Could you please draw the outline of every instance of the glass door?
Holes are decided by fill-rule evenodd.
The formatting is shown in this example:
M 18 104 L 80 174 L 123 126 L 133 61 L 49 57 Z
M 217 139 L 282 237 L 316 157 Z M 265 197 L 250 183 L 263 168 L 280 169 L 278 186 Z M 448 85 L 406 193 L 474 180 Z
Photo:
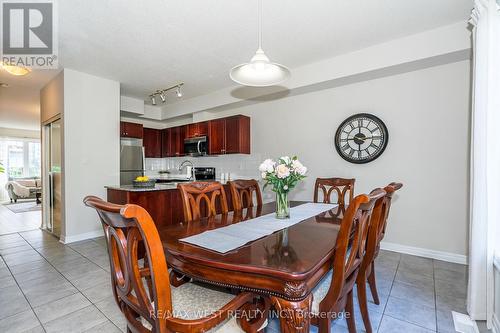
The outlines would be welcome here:
M 59 237 L 61 236 L 62 196 L 62 178 L 61 171 L 62 149 L 62 137 L 61 120 L 59 119 L 44 126 L 43 133 L 44 165 L 44 175 L 43 180 L 44 198 L 43 202 L 44 220 L 44 228 Z

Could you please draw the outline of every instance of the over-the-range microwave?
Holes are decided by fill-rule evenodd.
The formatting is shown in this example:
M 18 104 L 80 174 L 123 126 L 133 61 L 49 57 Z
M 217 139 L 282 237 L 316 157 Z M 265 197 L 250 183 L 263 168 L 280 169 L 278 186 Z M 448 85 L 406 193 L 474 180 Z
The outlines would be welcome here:
M 195 156 L 203 156 L 208 154 L 208 140 L 207 136 L 199 136 L 201 137 L 186 138 L 184 141 L 184 152 L 186 155 Z

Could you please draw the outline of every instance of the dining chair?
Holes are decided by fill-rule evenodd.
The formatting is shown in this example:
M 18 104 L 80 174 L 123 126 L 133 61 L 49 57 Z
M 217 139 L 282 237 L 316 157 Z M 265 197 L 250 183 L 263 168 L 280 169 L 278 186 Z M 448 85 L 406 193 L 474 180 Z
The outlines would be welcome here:
M 358 300 L 366 332 L 371 333 L 372 329 L 369 315 L 366 290 L 366 284 L 368 281 L 372 295 L 375 304 L 379 305 L 380 302 L 376 286 L 375 269 L 375 260 L 379 253 L 381 241 L 384 237 L 393 194 L 404 185 L 393 182 L 384 188 L 386 194 L 376 202 L 373 210 L 372 217 L 367 236 L 366 252 L 356 281 Z
M 267 314 L 267 310 L 262 307 L 265 302 L 257 302 L 253 294 L 246 292 L 234 295 L 212 288 L 208 288 L 195 283 L 186 283 L 176 288 L 170 285 L 167 264 L 162 244 L 154 222 L 146 210 L 136 205 L 117 205 L 106 202 L 97 197 L 89 196 L 84 199 L 84 204 L 96 210 L 103 226 L 109 254 L 111 279 L 114 297 L 127 322 L 127 332 L 153 332 L 157 333 L 184 332 L 204 332 L 213 328 L 213 332 L 257 332 L 266 321 L 263 315 L 250 321 L 239 319 L 243 331 L 232 316 L 237 310 L 257 310 L 256 306 L 261 308 Z M 145 253 L 139 255 L 141 247 Z
M 217 182 L 191 182 L 193 183 L 178 184 L 178 189 L 180 190 L 183 204 L 184 220 L 187 222 L 198 219 L 202 217 L 208 217 L 217 215 L 218 212 L 224 214 L 228 212 L 228 208 L 226 196 L 224 189 L 221 183 Z
M 253 179 L 249 180 L 235 180 L 226 182 L 230 188 L 232 198 L 233 208 L 235 210 L 239 210 L 256 206 L 262 206 L 263 203 L 262 196 L 259 184 L 256 180 Z M 256 202 L 254 205 L 254 193 Z
M 330 332 L 331 321 L 343 312 L 345 313 L 349 332 L 356 333 L 353 300 L 353 289 L 366 249 L 366 236 L 374 205 L 378 199 L 386 194 L 385 190 L 379 189 L 368 195 L 364 194 L 356 196 L 349 204 L 343 216 L 336 242 L 336 249 L 332 259 L 332 268 L 322 279 L 313 290 L 312 314 L 311 323 L 317 326 L 320 333 Z
M 314 195 L 314 202 L 316 203 L 320 202 L 325 203 L 335 203 L 339 205 L 339 213 L 344 213 L 347 206 L 353 200 L 354 192 L 355 179 L 335 178 L 317 178 L 315 182 Z M 336 197 L 336 201 L 332 201 L 332 197 L 335 193 Z M 320 201 L 320 192 L 322 195 L 322 201 Z M 345 199 L 348 195 L 348 200 Z

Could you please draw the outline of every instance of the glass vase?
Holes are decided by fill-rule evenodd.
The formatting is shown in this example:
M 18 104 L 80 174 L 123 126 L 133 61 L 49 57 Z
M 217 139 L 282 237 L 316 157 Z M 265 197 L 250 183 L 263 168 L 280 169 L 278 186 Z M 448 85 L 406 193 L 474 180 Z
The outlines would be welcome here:
M 276 195 L 276 218 L 281 219 L 286 219 L 290 217 L 290 205 L 288 197 L 288 192 L 277 192 Z

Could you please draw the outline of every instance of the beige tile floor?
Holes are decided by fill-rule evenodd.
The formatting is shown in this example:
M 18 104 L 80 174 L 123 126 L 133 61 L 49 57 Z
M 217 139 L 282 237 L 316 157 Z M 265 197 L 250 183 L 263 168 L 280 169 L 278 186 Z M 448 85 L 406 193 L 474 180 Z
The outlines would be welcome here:
M 35 211 L 19 213 L 15 213 L 10 210 L 2 204 L 0 204 L 0 235 L 8 234 L 32 230 L 39 228 L 41 224 L 41 211 Z
M 114 302 L 109 281 L 109 267 L 105 245 L 102 238 L 65 245 L 49 234 L 38 230 L 0 236 L 0 332 L 116 332 L 125 331 L 126 323 Z M 401 332 L 434 332 L 449 333 L 454 332 L 450 311 L 465 312 L 466 266 L 383 251 L 377 261 L 377 276 L 382 305 L 370 304 L 371 321 L 376 332 L 382 333 Z M 332 332 L 347 332 L 346 323 L 340 320 L 333 325 Z M 279 325 L 276 320 L 272 320 L 266 332 L 279 332 Z M 363 332 L 363 325 L 358 311 L 356 315 L 358 332 Z

